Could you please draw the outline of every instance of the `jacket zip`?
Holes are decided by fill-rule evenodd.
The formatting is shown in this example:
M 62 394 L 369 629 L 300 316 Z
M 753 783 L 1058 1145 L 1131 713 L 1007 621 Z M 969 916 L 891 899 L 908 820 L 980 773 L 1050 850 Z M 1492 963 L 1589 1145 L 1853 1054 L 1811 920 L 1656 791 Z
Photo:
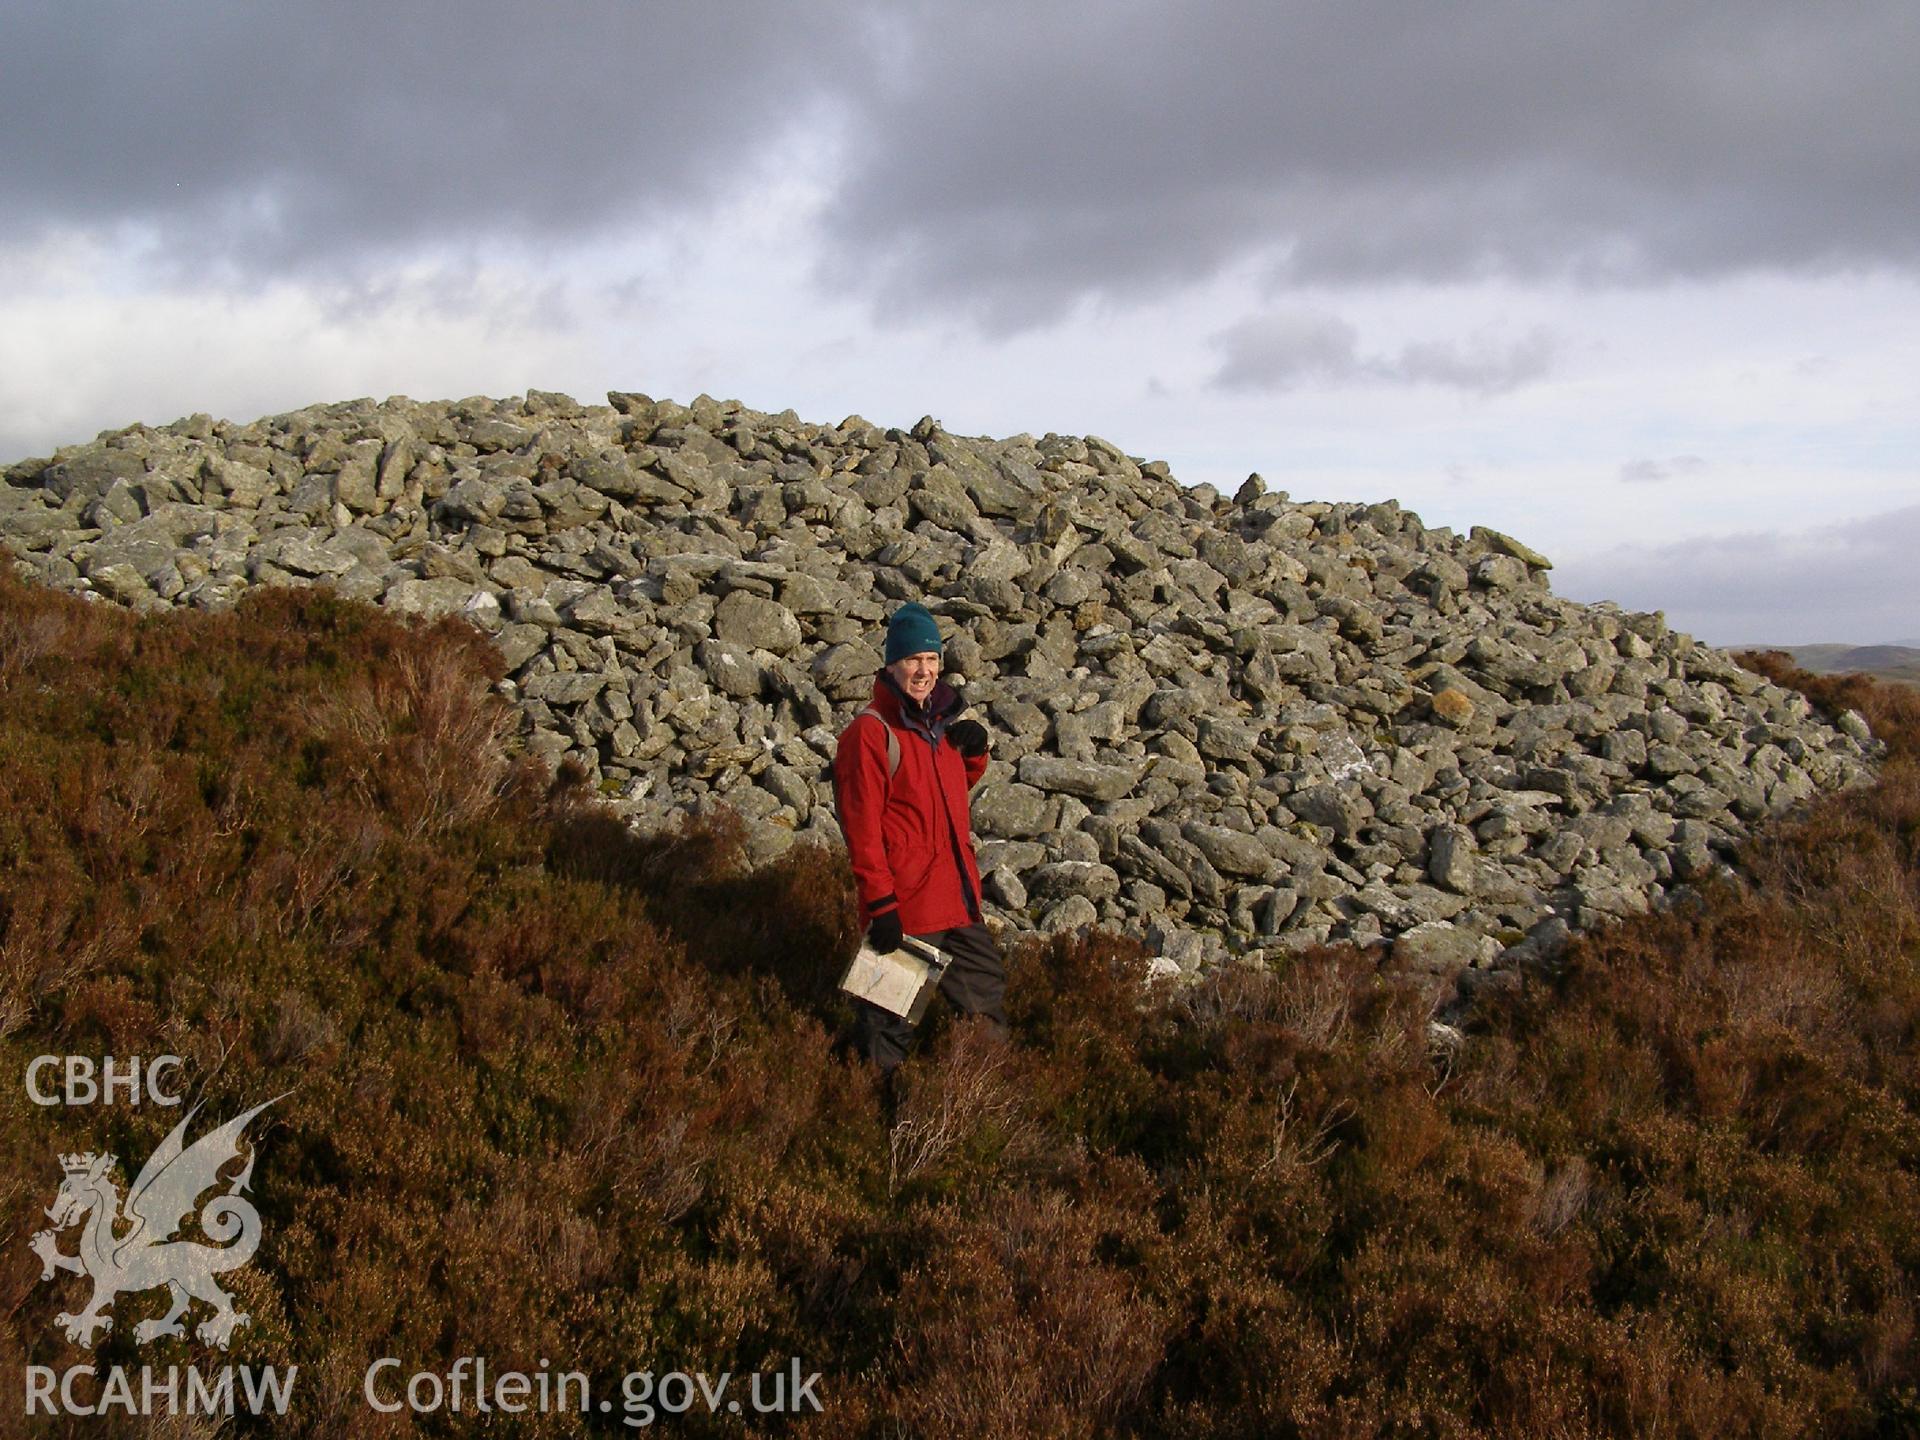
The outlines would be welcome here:
M 970 920 L 977 922 L 981 919 L 980 903 L 970 881 L 964 855 L 940 773 L 938 762 L 938 748 L 940 741 L 930 737 L 929 742 L 932 747 L 935 787 L 946 822 L 955 866 Z

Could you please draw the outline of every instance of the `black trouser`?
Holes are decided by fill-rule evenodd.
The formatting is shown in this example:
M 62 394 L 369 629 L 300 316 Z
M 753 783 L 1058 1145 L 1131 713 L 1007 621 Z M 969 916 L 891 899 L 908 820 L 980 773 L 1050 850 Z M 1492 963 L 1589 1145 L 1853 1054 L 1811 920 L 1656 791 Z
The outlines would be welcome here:
M 961 1013 L 983 1017 L 999 1035 L 1007 1031 L 1004 1003 L 1005 974 L 1003 957 L 990 932 L 981 923 L 916 936 L 952 957 L 940 981 L 940 990 Z M 883 1072 L 891 1072 L 905 1057 L 916 1029 L 903 1018 L 857 997 L 854 1002 L 860 1012 L 862 1046 Z

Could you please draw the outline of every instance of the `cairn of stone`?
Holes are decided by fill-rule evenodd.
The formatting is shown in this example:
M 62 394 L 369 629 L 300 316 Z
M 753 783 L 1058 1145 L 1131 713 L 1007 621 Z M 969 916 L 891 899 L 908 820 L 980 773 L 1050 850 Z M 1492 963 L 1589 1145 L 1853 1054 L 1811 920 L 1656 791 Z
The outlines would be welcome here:
M 959 438 L 928 418 L 906 431 L 851 418 L 826 426 L 701 397 L 688 406 L 615 392 L 604 407 L 533 391 L 522 399 L 332 404 L 239 425 L 199 415 L 159 428 L 137 426 L 6 469 L 0 535 L 25 576 L 141 609 L 228 606 L 252 585 L 317 585 L 415 616 L 458 615 L 491 634 L 506 660 L 525 747 L 555 764 L 569 758 L 636 824 L 719 804 L 747 818 L 756 864 L 808 835 L 837 843 L 827 769 L 837 732 L 871 693 L 884 615 L 909 598 L 944 618 L 949 669 L 993 735 L 993 764 L 973 800 L 989 917 L 1044 932 L 1100 924 L 1146 936 L 1164 969 L 1271 960 L 1323 940 L 1363 943 L 1439 990 L 1470 989 L 1552 961 L 1574 931 L 1668 901 L 1715 873 L 1754 823 L 1867 776 L 1877 748 L 1857 714 L 1827 726 L 1804 703 L 1649 615 L 1554 597 L 1545 556 L 1496 531 L 1430 528 L 1396 504 L 1298 503 L 1252 477 L 1229 499 L 1094 437 Z

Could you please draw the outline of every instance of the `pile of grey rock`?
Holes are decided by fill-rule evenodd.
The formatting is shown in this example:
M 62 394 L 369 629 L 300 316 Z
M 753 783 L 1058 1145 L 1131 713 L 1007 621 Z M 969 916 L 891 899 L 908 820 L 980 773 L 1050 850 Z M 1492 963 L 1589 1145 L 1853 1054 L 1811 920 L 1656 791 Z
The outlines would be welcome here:
M 24 575 L 142 609 L 227 606 L 251 586 L 321 584 L 410 615 L 460 614 L 495 637 L 531 751 L 576 762 L 637 823 L 722 803 L 747 818 L 757 862 L 808 834 L 837 839 L 826 769 L 838 730 L 870 695 L 884 615 L 910 597 L 944 617 L 949 668 L 994 736 L 993 763 L 974 800 L 990 912 L 1019 927 L 1115 926 L 1149 938 L 1167 969 L 1193 970 L 1231 955 L 1258 962 L 1327 938 L 1379 945 L 1390 963 L 1445 988 L 1558 954 L 1569 932 L 1647 908 L 1714 873 L 1754 822 L 1867 776 L 1877 748 L 1857 715 L 1828 727 L 1803 702 L 1648 615 L 1553 596 L 1545 558 L 1505 534 L 1430 528 L 1396 504 L 1296 503 L 1252 477 L 1230 499 L 1093 437 L 958 438 L 927 418 L 906 432 L 850 418 L 825 426 L 701 397 L 688 406 L 615 392 L 604 407 L 533 391 L 523 399 L 333 404 L 240 425 L 197 416 L 160 428 L 137 426 L 5 471 L 0 534 Z

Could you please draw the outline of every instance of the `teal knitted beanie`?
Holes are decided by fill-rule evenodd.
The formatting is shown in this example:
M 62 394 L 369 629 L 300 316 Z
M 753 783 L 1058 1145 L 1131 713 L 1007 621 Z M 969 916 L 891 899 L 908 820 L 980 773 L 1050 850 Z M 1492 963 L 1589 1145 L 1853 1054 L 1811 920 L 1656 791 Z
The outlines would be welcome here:
M 943 644 L 937 622 L 924 606 L 915 602 L 909 602 L 896 611 L 889 621 L 884 655 L 885 663 L 890 664 L 909 656 L 925 652 L 942 653 Z

